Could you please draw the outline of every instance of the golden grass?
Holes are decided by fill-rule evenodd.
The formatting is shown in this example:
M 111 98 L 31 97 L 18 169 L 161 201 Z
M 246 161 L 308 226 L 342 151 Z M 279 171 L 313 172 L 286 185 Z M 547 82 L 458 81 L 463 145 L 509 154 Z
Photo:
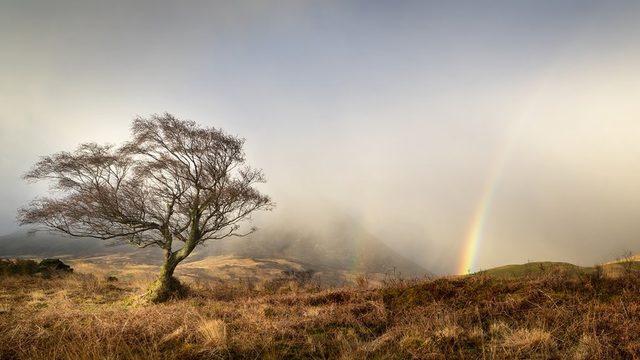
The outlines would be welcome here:
M 131 300 L 144 291 L 145 283 L 135 280 L 108 281 L 101 275 L 72 274 L 48 279 L 26 276 L 0 276 L 0 359 L 279 359 L 283 358 L 348 359 L 376 358 L 381 359 L 476 359 L 531 359 L 558 358 L 593 359 L 640 358 L 640 279 L 634 275 L 611 279 L 588 276 L 577 278 L 557 275 L 534 279 L 494 279 L 478 276 L 464 278 L 390 282 L 381 288 L 351 287 L 324 289 L 305 284 L 292 285 L 281 282 L 259 286 L 230 283 L 191 283 L 188 297 L 161 304 L 141 306 Z
M 595 359 L 602 358 L 602 346 L 596 336 L 589 334 L 583 334 L 578 343 L 575 350 L 573 355 L 574 359 L 578 360 Z
M 200 323 L 198 330 L 203 339 L 205 344 L 209 345 L 218 346 L 223 346 L 226 344 L 227 336 L 227 328 L 225 323 L 223 320 L 215 319 L 209 319 L 211 320 L 204 319 Z
M 519 329 L 506 336 L 503 343 L 507 347 L 522 350 L 527 350 L 539 347 L 548 347 L 553 345 L 553 340 L 551 334 L 545 330 L 533 328 L 535 329 Z

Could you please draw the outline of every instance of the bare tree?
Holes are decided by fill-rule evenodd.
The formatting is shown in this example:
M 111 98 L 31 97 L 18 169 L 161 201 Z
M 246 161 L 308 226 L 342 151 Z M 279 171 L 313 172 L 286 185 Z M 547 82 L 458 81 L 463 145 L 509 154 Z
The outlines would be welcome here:
M 104 239 L 123 239 L 139 247 L 158 246 L 164 250 L 164 262 L 158 278 L 149 288 L 145 296 L 148 301 L 164 301 L 178 285 L 172 275 L 177 265 L 189 255 L 195 247 L 209 240 L 217 240 L 232 236 L 245 236 L 256 228 L 245 230 L 243 224 L 255 210 L 270 210 L 274 206 L 269 197 L 260 193 L 254 185 L 266 181 L 262 172 L 246 166 L 243 148 L 244 140 L 227 134 L 218 129 L 201 127 L 194 122 L 180 120 L 167 113 L 161 116 L 135 119 L 132 124 L 132 140 L 119 147 L 90 143 L 82 144 L 73 152 L 62 152 L 41 158 L 24 177 L 28 181 L 50 180 L 53 196 L 35 199 L 27 207 L 20 209 L 18 217 L 21 224 L 43 224 L 47 228 L 74 236 Z

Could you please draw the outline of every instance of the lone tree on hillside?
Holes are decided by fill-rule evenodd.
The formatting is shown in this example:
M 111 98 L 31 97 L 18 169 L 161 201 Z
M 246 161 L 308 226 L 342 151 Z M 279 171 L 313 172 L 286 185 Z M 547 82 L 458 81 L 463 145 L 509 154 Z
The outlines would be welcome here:
M 245 236 L 256 228 L 246 230 L 241 226 L 255 210 L 270 210 L 274 206 L 269 197 L 260 193 L 254 186 L 265 181 L 263 173 L 245 165 L 244 140 L 225 133 L 219 129 L 200 127 L 194 122 L 181 120 L 166 114 L 134 119 L 131 127 L 132 140 L 119 147 L 89 143 L 82 144 L 73 152 L 62 152 L 41 158 L 24 177 L 28 181 L 51 180 L 54 196 L 35 199 L 26 207 L 19 210 L 18 220 L 22 224 L 43 224 L 47 228 L 74 236 L 104 239 L 123 239 L 139 247 L 158 246 L 164 250 L 164 262 L 157 280 L 151 284 L 145 296 L 147 300 L 156 302 L 165 300 L 179 285 L 172 275 L 177 265 L 189 255 L 195 247 L 209 240 L 217 240 L 232 236 Z

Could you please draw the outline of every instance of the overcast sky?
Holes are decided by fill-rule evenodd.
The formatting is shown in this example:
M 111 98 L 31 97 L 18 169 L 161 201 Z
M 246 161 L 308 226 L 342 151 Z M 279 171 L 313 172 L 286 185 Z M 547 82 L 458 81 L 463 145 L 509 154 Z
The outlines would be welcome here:
M 444 271 L 454 271 L 479 203 L 491 188 L 490 204 L 484 214 L 483 240 L 478 249 L 477 268 L 530 260 L 562 260 L 588 265 L 615 257 L 627 250 L 640 251 L 640 1 L 312 1 L 58 1 L 0 0 L 0 234 L 16 231 L 15 210 L 43 191 L 43 187 L 26 184 L 19 177 L 42 155 L 74 148 L 77 143 L 88 141 L 119 143 L 127 139 L 131 118 L 167 111 L 177 116 L 221 128 L 246 138 L 250 164 L 265 169 L 269 182 L 264 188 L 279 205 L 260 221 L 322 226 L 329 213 L 347 214 L 391 246 L 425 266 Z

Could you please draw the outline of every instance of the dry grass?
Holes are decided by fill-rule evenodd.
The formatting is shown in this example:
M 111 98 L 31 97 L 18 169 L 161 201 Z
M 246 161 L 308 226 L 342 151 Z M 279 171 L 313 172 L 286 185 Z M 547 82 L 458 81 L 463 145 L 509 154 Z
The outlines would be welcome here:
M 515 349 L 519 351 L 525 351 L 529 352 L 530 350 L 538 348 L 543 349 L 547 349 L 553 346 L 553 339 L 550 332 L 541 329 L 537 329 L 519 329 L 513 332 L 506 337 L 503 344 L 508 348 Z
M 378 289 L 370 289 L 364 286 L 324 289 L 299 283 L 295 285 L 282 283 L 251 287 L 226 283 L 216 284 L 203 283 L 191 284 L 189 297 L 157 305 L 137 306 L 132 299 L 143 291 L 143 283 L 135 281 L 108 281 L 102 276 L 75 274 L 65 277 L 42 278 L 16 275 L 0 277 L 0 359 L 183 359 L 270 358 L 356 359 L 367 358 L 393 359 L 518 358 L 525 359 L 562 358 L 587 359 L 640 358 L 640 279 L 634 275 L 611 279 L 592 276 L 579 278 L 556 275 L 532 279 L 493 279 L 482 277 L 412 281 L 396 281 Z
M 214 319 L 209 320 L 205 319 L 200 322 L 198 329 L 203 339 L 205 344 L 215 346 L 223 346 L 226 344 L 227 336 L 227 328 L 224 320 Z

